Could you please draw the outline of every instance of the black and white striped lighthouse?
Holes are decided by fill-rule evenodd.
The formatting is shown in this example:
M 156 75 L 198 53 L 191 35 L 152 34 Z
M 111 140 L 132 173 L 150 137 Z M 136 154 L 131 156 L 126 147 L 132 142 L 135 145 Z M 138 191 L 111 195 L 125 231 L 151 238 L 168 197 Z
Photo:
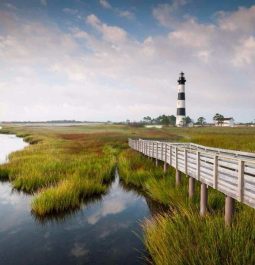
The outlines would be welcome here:
M 182 127 L 186 125 L 185 122 L 186 115 L 185 100 L 185 84 L 186 80 L 182 71 L 178 80 L 178 90 L 177 107 L 176 125 L 178 127 Z

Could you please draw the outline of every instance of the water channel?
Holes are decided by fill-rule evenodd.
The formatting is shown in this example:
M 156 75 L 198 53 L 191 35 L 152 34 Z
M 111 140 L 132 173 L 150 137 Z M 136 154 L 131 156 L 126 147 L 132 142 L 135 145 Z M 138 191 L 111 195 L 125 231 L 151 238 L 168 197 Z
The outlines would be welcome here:
M 30 205 L 32 196 L 13 190 L 9 182 L 0 182 L 0 264 L 9 265 L 37 265 L 94 264 L 107 264 L 116 265 L 121 264 L 125 265 L 146 264 L 146 253 L 142 241 L 142 231 L 141 224 L 145 218 L 149 218 L 153 209 L 152 203 L 147 199 L 133 190 L 127 189 L 120 183 L 117 173 L 116 177 L 107 194 L 95 200 L 85 203 L 79 211 L 56 217 L 44 220 L 39 220 L 31 214 Z M 22 139 L 12 135 L 0 135 L 0 162 L 3 163 L 7 161 L 7 157 L 10 153 L 24 148 L 27 144 Z

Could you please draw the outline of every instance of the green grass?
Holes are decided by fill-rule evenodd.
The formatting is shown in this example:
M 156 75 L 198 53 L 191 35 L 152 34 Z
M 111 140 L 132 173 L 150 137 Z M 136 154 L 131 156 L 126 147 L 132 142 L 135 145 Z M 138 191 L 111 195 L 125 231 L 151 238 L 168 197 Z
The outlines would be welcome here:
M 118 165 L 121 177 L 123 182 L 134 185 L 141 189 L 149 197 L 156 201 L 169 206 L 169 213 L 161 214 L 151 219 L 144 224 L 144 240 L 151 257 L 151 263 L 159 265 L 206 264 L 215 265 L 226 264 L 230 265 L 239 264 L 255 264 L 255 247 L 254 243 L 255 235 L 255 228 L 254 223 L 255 211 L 247 206 L 236 203 L 236 213 L 233 226 L 227 228 L 224 224 L 224 195 L 209 187 L 208 209 L 210 213 L 204 218 L 199 217 L 199 196 L 200 190 L 199 183 L 196 182 L 196 189 L 195 196 L 191 202 L 188 198 L 188 178 L 182 174 L 182 185 L 176 189 L 175 184 L 175 170 L 172 168 L 168 169 L 167 173 L 163 173 L 163 164 L 155 168 L 155 162 L 140 154 L 132 150 L 124 150 L 120 156 Z M 221 130 L 213 128 L 202 128 L 198 129 L 185 129 L 179 133 L 184 137 L 181 141 L 189 141 L 210 146 L 234 149 L 248 151 L 254 151 L 255 135 L 254 129 L 233 129 L 225 128 Z
M 55 213 L 56 214 L 60 212 L 71 210 L 78 208 L 83 200 L 90 197 L 95 195 L 99 195 L 106 192 L 107 186 L 101 184 L 95 181 L 85 180 L 76 177 L 72 177 L 72 178 L 61 181 L 56 187 L 51 187 L 44 190 L 40 192 L 32 202 L 32 209 L 38 216 L 43 216 Z
M 122 183 L 128 186 L 135 187 L 151 199 L 167 207 L 170 210 L 151 219 L 144 224 L 144 242 L 151 256 L 152 263 L 159 265 L 173 264 L 225 264 L 229 265 L 240 264 L 255 264 L 255 229 L 254 222 L 255 214 L 253 209 L 237 203 L 235 219 L 232 227 L 225 228 L 223 216 L 224 206 L 224 195 L 210 188 L 208 201 L 209 205 L 209 214 L 204 218 L 199 217 L 199 198 L 200 186 L 196 182 L 196 191 L 192 202 L 188 198 L 188 178 L 182 174 L 182 184 L 176 189 L 175 184 L 175 171 L 171 167 L 165 174 L 161 162 L 157 168 L 155 162 L 128 148 L 127 137 L 192 142 L 209 146 L 255 152 L 255 128 L 171 128 L 155 129 L 135 128 L 127 126 L 100 126 L 46 127 L 28 127 L 16 126 L 2 129 L 6 133 L 13 132 L 22 137 L 32 145 L 21 151 L 13 153 L 10 157 L 10 163 L 0 166 L 0 179 L 11 181 L 14 188 L 34 194 L 31 207 L 34 214 L 40 218 L 54 213 L 59 215 L 69 210 L 79 208 L 86 199 L 105 193 L 113 177 L 113 172 L 117 162 Z
M 235 224 L 232 228 L 224 226 L 221 215 L 208 216 L 202 219 L 195 210 L 183 209 L 181 211 L 169 213 L 171 214 L 160 215 L 144 224 L 145 234 L 145 244 L 151 255 L 154 264 L 175 265 L 184 264 L 201 265 L 205 264 L 216 265 L 226 264 L 228 265 L 255 264 L 254 246 L 255 232 L 254 221 L 255 215 L 253 209 L 247 209 L 239 213 L 235 220 Z
M 74 134 L 67 134 L 60 131 L 59 133 L 53 132 L 37 131 L 33 128 L 16 128 L 5 129 L 5 133 L 12 132 L 16 132 L 18 136 L 24 137 L 31 145 L 23 150 L 11 154 L 9 158 L 10 162 L 0 167 L 0 178 L 3 180 L 10 180 L 14 188 L 34 195 L 31 206 L 34 214 L 40 216 L 63 212 L 80 206 L 85 198 L 105 193 L 110 183 L 114 177 L 114 171 L 116 164 L 116 156 L 119 146 L 112 147 L 108 142 L 96 137 L 98 135 Z

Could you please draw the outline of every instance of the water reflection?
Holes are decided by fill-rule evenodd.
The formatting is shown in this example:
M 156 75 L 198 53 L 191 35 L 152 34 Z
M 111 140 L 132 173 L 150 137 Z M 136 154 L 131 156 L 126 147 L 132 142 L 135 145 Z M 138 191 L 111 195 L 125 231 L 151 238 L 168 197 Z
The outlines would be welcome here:
M 119 177 L 117 175 L 110 187 L 108 193 L 100 197 L 94 197 L 89 200 L 84 201 L 81 209 L 59 215 L 49 216 L 43 219 L 39 219 L 30 213 L 31 196 L 13 191 L 9 183 L 0 183 L 0 258 L 1 264 L 10 265 L 14 264 L 25 265 L 35 264 L 39 265 L 52 264 L 56 265 L 75 264 L 116 264 L 133 265 L 145 263 L 146 252 L 141 240 L 142 236 L 141 222 L 146 218 L 151 216 L 150 211 L 156 211 L 150 200 L 144 197 L 140 191 L 132 189 L 119 182 Z M 0 147 L 2 137 L 0 135 Z
M 19 138 L 14 135 L 0 134 L 0 163 L 3 163 L 7 162 L 8 158 L 8 155 L 12 152 L 20 150 L 29 145 L 27 144 L 29 143 L 24 142 L 22 138 Z

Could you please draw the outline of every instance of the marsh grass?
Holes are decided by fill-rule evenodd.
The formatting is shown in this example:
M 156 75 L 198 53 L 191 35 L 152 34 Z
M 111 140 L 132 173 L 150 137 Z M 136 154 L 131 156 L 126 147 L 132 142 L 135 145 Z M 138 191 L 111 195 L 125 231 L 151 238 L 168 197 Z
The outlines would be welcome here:
M 223 194 L 211 188 L 208 191 L 208 215 L 204 218 L 199 217 L 199 200 L 200 186 L 196 181 L 196 189 L 195 196 L 191 202 L 188 198 L 188 178 L 182 174 L 182 185 L 176 189 L 175 184 L 175 170 L 172 168 L 168 169 L 167 173 L 163 173 L 163 164 L 159 167 L 155 168 L 155 162 L 132 150 L 126 150 L 120 155 L 119 162 L 119 168 L 122 179 L 126 184 L 131 183 L 142 189 L 147 196 L 165 205 L 171 205 L 168 213 L 158 214 L 144 224 L 144 241 L 151 257 L 151 263 L 159 265 L 177 265 L 190 264 L 194 265 L 201 264 L 219 265 L 224 264 L 231 265 L 240 264 L 255 264 L 255 229 L 254 222 L 255 212 L 252 208 L 236 203 L 236 214 L 232 227 L 225 227 L 224 222 L 224 208 L 225 198 Z M 212 130 L 207 128 L 204 130 L 184 130 L 182 141 L 189 141 L 214 147 L 219 147 L 247 151 L 255 151 L 255 131 L 248 129 L 239 130 L 219 129 Z
M 255 216 L 253 209 L 248 209 L 238 214 L 233 227 L 225 227 L 221 215 L 214 215 L 201 218 L 197 212 L 186 208 L 171 214 L 160 215 L 149 221 L 144 224 L 145 234 L 145 243 L 151 255 L 153 263 L 159 265 L 177 265 L 184 264 L 201 265 L 205 264 L 216 265 L 226 264 L 230 265 L 255 264 L 254 247 L 254 240 L 255 230 L 253 222 Z
M 79 208 L 85 198 L 106 193 L 109 185 L 114 178 L 114 172 L 116 165 L 116 160 L 117 150 L 109 145 L 107 141 L 101 141 L 95 134 L 93 137 L 89 136 L 77 134 L 68 135 L 64 134 L 32 132 L 26 132 L 27 128 L 19 129 L 13 129 L 5 130 L 5 133 L 11 133 L 16 132 L 17 136 L 23 136 L 26 141 L 32 144 L 24 150 L 12 153 L 9 157 L 9 163 L 0 166 L 0 178 L 3 180 L 9 179 L 15 189 L 23 191 L 34 195 L 31 206 L 34 214 L 40 216 L 64 212 L 72 209 Z
M 37 215 L 42 216 L 48 215 L 79 208 L 83 200 L 92 196 L 102 194 L 106 192 L 107 186 L 101 184 L 96 181 L 85 180 L 78 177 L 70 177 L 70 179 L 66 179 L 60 182 L 56 187 L 52 187 L 42 190 L 35 198 L 32 203 L 32 209 Z
M 117 161 L 121 180 L 126 187 L 135 187 L 145 195 L 148 202 L 152 200 L 167 207 L 170 212 L 157 215 L 149 221 L 144 224 L 145 235 L 144 240 L 154 263 L 160 265 L 207 264 L 214 265 L 255 264 L 255 246 L 254 209 L 236 203 L 236 213 L 232 228 L 224 227 L 223 213 L 224 209 L 224 194 L 209 188 L 209 214 L 203 219 L 198 215 L 200 187 L 197 182 L 195 196 L 191 202 L 188 198 L 188 179 L 183 174 L 181 187 L 175 188 L 175 171 L 171 168 L 164 174 L 162 164 L 155 168 L 155 162 L 129 149 L 127 143 L 127 137 L 191 142 L 216 147 L 255 152 L 255 128 L 188 128 L 184 129 L 174 128 L 153 129 L 133 128 L 126 126 L 105 126 L 46 127 L 20 127 L 4 128 L 0 132 L 9 133 L 14 133 L 24 138 L 31 145 L 23 150 L 12 154 L 9 163 L 0 166 L 0 179 L 10 180 L 15 188 L 35 194 L 32 204 L 33 213 L 41 220 L 56 213 L 60 216 L 69 211 L 74 211 L 80 207 L 84 201 L 95 196 L 104 194 L 112 180 L 115 167 Z

